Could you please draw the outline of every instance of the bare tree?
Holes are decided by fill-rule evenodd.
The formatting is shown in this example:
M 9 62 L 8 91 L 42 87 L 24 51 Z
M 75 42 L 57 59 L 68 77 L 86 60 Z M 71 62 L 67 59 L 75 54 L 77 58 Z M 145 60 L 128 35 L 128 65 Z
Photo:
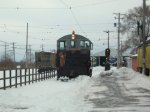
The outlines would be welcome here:
M 7 69 L 10 68 L 14 68 L 16 65 L 12 58 L 10 57 L 12 56 L 6 55 L 7 56 L 3 55 L 0 62 L 0 68 L 2 69 L 3 68 Z
M 123 23 L 121 26 L 122 26 L 121 30 L 122 34 L 126 34 L 128 35 L 128 39 L 127 40 L 123 45 L 122 49 L 125 51 L 126 49 L 130 47 L 134 47 L 139 45 L 142 39 L 141 40 L 142 35 L 141 37 L 142 33 L 142 24 L 143 8 L 141 7 L 136 7 L 134 8 L 129 10 L 127 14 L 124 16 Z M 150 6 L 147 6 L 146 9 L 146 35 L 149 36 L 150 30 Z M 139 23 L 139 27 L 138 24 L 137 23 Z M 138 29 L 139 28 L 139 31 Z

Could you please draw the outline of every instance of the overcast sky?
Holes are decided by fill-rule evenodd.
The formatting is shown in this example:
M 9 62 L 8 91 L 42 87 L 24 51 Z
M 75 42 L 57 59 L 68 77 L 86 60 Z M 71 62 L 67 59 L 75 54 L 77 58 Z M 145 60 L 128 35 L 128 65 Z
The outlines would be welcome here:
M 94 52 L 100 51 L 107 47 L 107 34 L 103 31 L 110 30 L 115 32 L 110 33 L 110 47 L 116 48 L 117 42 L 117 31 L 113 24 L 113 23 L 118 21 L 113 18 L 117 16 L 112 13 L 122 13 L 124 14 L 128 12 L 128 10 L 134 7 L 142 5 L 143 0 L 0 0 L 0 42 L 1 48 L 0 55 L 4 54 L 4 43 L 1 41 L 7 42 L 9 46 L 7 48 L 7 53 L 11 53 L 12 47 L 10 43 L 15 42 L 16 52 L 17 57 L 24 57 L 25 52 L 26 36 L 26 28 L 27 22 L 29 25 L 29 43 L 33 52 L 36 51 L 40 51 L 43 43 L 45 51 L 49 51 L 55 49 L 56 49 L 56 43 L 57 39 L 67 34 L 71 34 L 73 30 L 78 34 L 85 36 L 91 40 L 94 44 Z M 121 40 L 126 40 L 123 36 Z M 150 1 L 147 1 L 149 5 Z

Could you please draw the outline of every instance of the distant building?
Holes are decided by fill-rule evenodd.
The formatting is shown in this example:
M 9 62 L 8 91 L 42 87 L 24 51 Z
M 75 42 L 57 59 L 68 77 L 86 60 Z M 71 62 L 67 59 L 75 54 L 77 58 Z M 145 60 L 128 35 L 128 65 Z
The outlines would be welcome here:
M 105 54 L 105 50 L 98 52 L 92 55 L 92 56 L 94 59 L 94 64 L 93 62 L 94 66 L 100 66 L 98 65 L 104 66 L 105 65 L 105 61 L 106 57 Z M 110 48 L 110 64 L 114 66 L 117 66 L 117 57 L 118 51 L 115 49 Z M 121 57 L 122 59 L 122 63 L 125 59 L 127 62 L 127 66 L 131 65 L 129 64 L 130 62 L 129 63 L 128 59 L 131 55 L 131 51 L 134 49 L 129 49 L 127 50 L 121 54 L 119 54 L 123 57 Z
M 105 50 L 98 52 L 92 55 L 92 56 L 94 59 L 94 64 L 93 62 L 94 66 L 100 66 L 98 65 L 104 66 L 105 65 L 105 61 L 106 57 L 105 54 Z M 112 63 L 116 61 L 117 57 L 117 50 L 115 49 L 111 49 L 110 47 L 110 58 L 112 62 Z

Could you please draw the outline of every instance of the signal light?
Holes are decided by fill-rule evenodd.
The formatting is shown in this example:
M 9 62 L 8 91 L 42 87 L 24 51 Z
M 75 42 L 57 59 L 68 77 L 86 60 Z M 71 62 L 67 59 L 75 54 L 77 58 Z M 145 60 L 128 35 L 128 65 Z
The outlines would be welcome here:
M 107 57 L 106 60 L 106 62 L 109 62 L 109 57 Z
M 105 53 L 106 57 L 109 57 L 110 55 L 110 49 L 108 47 L 106 50 L 105 48 Z
M 110 70 L 110 65 L 109 61 L 110 53 L 110 49 L 108 48 L 106 49 L 105 50 L 106 60 L 105 67 L 105 71 Z

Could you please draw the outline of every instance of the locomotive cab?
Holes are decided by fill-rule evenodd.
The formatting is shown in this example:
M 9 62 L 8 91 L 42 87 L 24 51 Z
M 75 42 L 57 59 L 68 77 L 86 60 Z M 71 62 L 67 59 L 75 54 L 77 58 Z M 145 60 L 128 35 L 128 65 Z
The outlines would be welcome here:
M 80 35 L 75 34 L 75 32 L 72 33 L 72 34 L 64 36 L 61 38 L 57 40 L 57 65 L 56 63 L 57 69 L 58 79 L 62 76 L 66 76 L 70 78 L 77 77 L 79 75 L 86 75 L 91 76 L 92 74 L 91 66 L 90 55 L 90 50 L 94 49 L 93 48 L 93 45 L 91 41 L 85 37 L 84 37 Z M 64 64 L 61 63 L 64 62 Z
M 91 50 L 93 49 L 93 45 L 91 41 L 88 39 L 80 35 L 76 35 L 75 38 L 72 38 L 71 35 L 67 35 L 61 38 L 57 41 L 57 50 L 71 50 L 75 49 L 78 50 L 76 49 L 80 50 L 84 49 Z

